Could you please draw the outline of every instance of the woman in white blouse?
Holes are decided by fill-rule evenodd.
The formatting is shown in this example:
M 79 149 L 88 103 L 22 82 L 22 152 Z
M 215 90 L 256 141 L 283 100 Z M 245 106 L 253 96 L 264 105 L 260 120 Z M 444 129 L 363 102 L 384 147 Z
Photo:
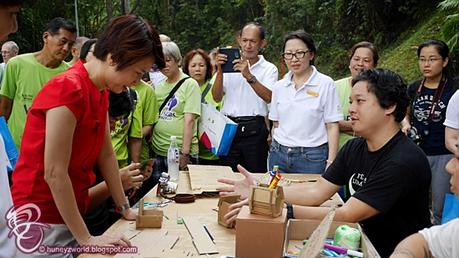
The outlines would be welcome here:
M 288 34 L 285 39 L 282 55 L 289 70 L 285 77 L 274 85 L 269 119 L 274 122 L 274 128 L 273 141 L 270 148 L 269 166 L 278 165 L 281 172 L 288 173 L 322 173 L 337 155 L 339 131 L 338 123 L 343 117 L 340 104 L 333 79 L 321 73 L 312 65 L 315 56 L 316 50 L 312 37 L 302 29 Z

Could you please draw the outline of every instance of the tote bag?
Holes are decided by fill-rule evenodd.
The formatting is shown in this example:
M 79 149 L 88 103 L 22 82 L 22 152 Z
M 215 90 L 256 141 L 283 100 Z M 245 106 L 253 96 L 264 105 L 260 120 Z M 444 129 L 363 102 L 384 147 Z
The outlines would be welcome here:
M 201 103 L 201 115 L 198 128 L 199 139 L 201 143 L 215 155 L 220 156 L 224 156 L 228 154 L 234 137 L 236 133 L 237 129 L 237 124 L 219 112 L 216 108 L 209 104 L 205 103 Z
M 459 198 L 453 194 L 447 193 L 445 195 L 443 212 L 442 215 L 442 219 L 441 223 L 444 224 L 456 218 L 459 218 Z

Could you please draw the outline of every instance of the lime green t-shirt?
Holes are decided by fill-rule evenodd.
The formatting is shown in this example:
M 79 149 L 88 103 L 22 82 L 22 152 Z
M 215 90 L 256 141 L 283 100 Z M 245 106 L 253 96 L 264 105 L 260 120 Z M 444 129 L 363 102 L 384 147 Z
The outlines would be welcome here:
M 9 61 L 4 72 L 0 92 L 0 94 L 12 100 L 12 107 L 10 116 L 8 120 L 8 126 L 15 143 L 19 150 L 25 124 L 27 111 L 30 107 L 36 95 L 49 80 L 56 75 L 66 70 L 69 66 L 63 61 L 57 68 L 49 68 L 38 62 L 33 53 L 29 53 L 16 56 Z
M 193 126 L 191 146 L 190 152 L 193 156 L 198 154 L 197 121 L 201 112 L 200 99 L 201 101 L 200 89 L 198 84 L 194 79 L 190 78 L 185 81 L 171 98 L 160 113 L 159 115 L 159 119 L 153 131 L 152 143 L 155 153 L 163 156 L 167 156 L 167 151 L 170 144 L 170 136 L 176 136 L 179 148 L 181 148 L 183 141 L 184 119 L 185 113 L 191 113 L 197 115 L 196 119 Z M 155 87 L 158 109 L 175 85 L 169 83 L 165 80 Z M 182 73 L 181 75 L 181 79 L 187 76 Z
M 222 106 L 223 102 L 224 101 L 216 102 L 214 99 L 211 92 L 212 91 L 212 87 L 216 77 L 215 74 L 209 81 L 200 86 L 201 94 L 203 93 L 207 86 L 208 85 L 210 84 L 210 88 L 205 97 L 204 96 L 204 101 L 209 104 L 213 105 L 217 110 L 220 110 Z M 200 143 L 199 146 L 199 158 L 207 160 L 216 160 L 219 158 L 210 152 L 212 151 L 209 150 Z
M 136 90 L 142 103 L 142 127 L 155 124 L 158 120 L 157 101 L 155 92 L 152 86 L 143 81 L 138 84 L 133 86 Z M 144 138 L 142 142 L 141 160 L 145 160 L 153 157 L 149 156 L 148 144 Z M 151 142 L 151 137 L 150 140 Z
M 128 166 L 129 160 L 128 141 L 128 137 L 137 138 L 142 138 L 142 103 L 137 92 L 137 98 L 134 111 L 129 114 L 129 116 L 118 119 L 115 123 L 115 129 L 111 133 L 111 139 L 114 151 L 120 167 Z
M 340 103 L 342 107 L 344 119 L 345 119 L 345 121 L 349 114 L 349 96 L 350 98 L 352 88 L 350 83 L 351 77 L 348 77 L 335 81 L 335 83 L 340 102 Z M 340 133 L 339 140 L 339 148 L 340 148 L 349 140 L 353 138 L 354 137 L 346 133 Z

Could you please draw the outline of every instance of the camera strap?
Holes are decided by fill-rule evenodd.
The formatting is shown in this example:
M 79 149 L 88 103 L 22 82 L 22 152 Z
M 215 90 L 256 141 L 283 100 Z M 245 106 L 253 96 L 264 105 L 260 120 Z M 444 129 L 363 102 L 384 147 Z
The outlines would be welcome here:
M 430 123 L 431 120 L 434 112 L 442 95 L 444 88 L 448 80 L 443 76 L 442 77 L 438 86 L 435 91 L 434 96 L 429 113 L 428 120 L 427 118 L 427 123 Z M 414 100 L 417 100 L 420 94 L 425 82 L 425 77 L 422 82 L 418 88 Z
M 164 101 L 161 105 L 158 111 L 160 113 L 167 103 L 171 98 L 184 82 L 186 80 L 190 78 L 191 77 L 186 77 L 178 81 L 178 82 L 171 91 Z

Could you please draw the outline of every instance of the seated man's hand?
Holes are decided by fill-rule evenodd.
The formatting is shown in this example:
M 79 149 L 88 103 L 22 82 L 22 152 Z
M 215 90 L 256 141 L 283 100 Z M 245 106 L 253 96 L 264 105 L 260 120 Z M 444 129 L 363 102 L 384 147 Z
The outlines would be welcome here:
M 233 195 L 240 195 L 242 200 L 247 199 L 249 195 L 250 191 L 250 186 L 255 184 L 255 180 L 253 175 L 240 165 L 238 165 L 238 169 L 241 174 L 245 177 L 243 180 L 235 181 L 237 180 L 227 179 L 218 179 L 218 183 L 219 182 L 229 185 L 229 186 L 217 188 L 217 189 L 222 196 Z
M 235 223 L 237 216 L 243 206 L 248 204 L 248 200 L 247 198 L 239 202 L 233 204 L 229 206 L 228 212 L 229 213 L 225 214 L 224 218 L 226 222 L 227 223 L 231 225 L 231 224 Z

